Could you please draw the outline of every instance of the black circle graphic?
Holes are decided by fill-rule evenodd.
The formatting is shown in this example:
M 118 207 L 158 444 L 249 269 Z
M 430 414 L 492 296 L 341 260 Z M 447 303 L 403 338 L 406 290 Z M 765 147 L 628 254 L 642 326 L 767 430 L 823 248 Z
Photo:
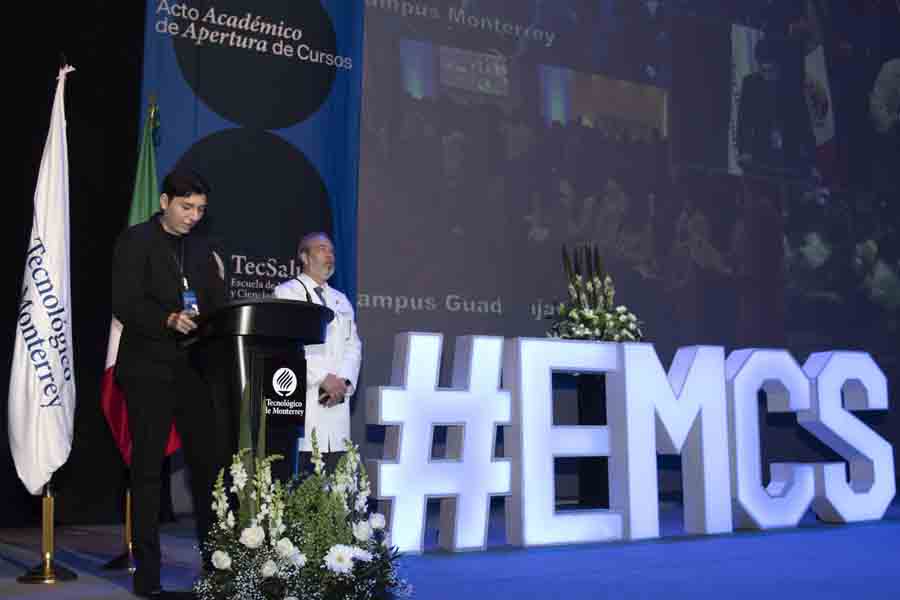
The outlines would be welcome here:
M 236 255 L 245 254 L 255 260 L 272 256 L 286 260 L 295 256 L 298 240 L 303 234 L 315 231 L 332 232 L 332 218 L 327 189 L 317 170 L 297 148 L 274 134 L 247 129 L 234 129 L 216 133 L 199 141 L 179 159 L 177 168 L 191 168 L 207 179 L 212 189 L 209 199 L 208 217 L 203 224 L 230 260 Z
M 268 0 L 263 3 L 251 0 L 205 0 L 193 3 L 195 20 L 185 16 L 174 20 L 180 28 L 180 34 L 174 38 L 174 48 L 179 66 L 188 85 L 213 111 L 241 126 L 260 129 L 278 129 L 301 122 L 315 112 L 326 99 L 335 79 L 337 66 L 326 64 L 324 56 L 337 56 L 335 28 L 327 12 L 318 0 Z

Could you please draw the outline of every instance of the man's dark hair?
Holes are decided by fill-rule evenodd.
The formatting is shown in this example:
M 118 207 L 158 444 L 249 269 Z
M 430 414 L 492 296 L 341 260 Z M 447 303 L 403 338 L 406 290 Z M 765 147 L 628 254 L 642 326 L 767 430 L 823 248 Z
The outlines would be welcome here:
M 176 169 L 169 173 L 163 181 L 162 188 L 162 193 L 166 195 L 170 198 L 177 197 L 187 197 L 195 194 L 200 195 L 209 195 L 211 190 L 209 185 L 199 174 L 192 170 L 186 169 Z

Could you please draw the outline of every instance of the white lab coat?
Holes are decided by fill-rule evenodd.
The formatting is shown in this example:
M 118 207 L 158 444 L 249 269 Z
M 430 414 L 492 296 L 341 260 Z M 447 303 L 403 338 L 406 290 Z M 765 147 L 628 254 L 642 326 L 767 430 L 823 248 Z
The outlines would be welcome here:
M 300 451 L 312 451 L 311 434 L 314 427 L 320 452 L 344 451 L 344 439 L 350 439 L 350 397 L 356 388 L 361 360 L 361 342 L 357 331 L 353 306 L 344 294 L 326 283 L 321 285 L 326 301 L 326 306 L 334 312 L 335 317 L 327 327 L 325 343 L 305 346 L 305 355 L 307 367 L 307 381 L 305 431 L 300 446 Z M 305 273 L 296 278 L 286 281 L 276 287 L 274 293 L 275 298 L 307 301 L 321 305 L 320 298 L 313 289 L 319 284 Z M 331 407 L 322 406 L 318 400 L 320 386 L 329 373 L 351 382 L 344 402 Z

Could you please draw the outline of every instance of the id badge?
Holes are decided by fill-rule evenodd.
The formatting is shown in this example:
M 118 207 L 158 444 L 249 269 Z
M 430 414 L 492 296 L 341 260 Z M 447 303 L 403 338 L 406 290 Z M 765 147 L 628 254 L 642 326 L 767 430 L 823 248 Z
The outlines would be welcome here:
M 335 326 L 340 335 L 342 335 L 345 341 L 350 339 L 352 328 L 352 322 L 349 316 L 345 316 L 341 311 L 335 311 Z
M 197 296 L 195 291 L 191 289 L 182 290 L 183 310 L 191 312 L 195 315 L 199 314 L 199 305 Z

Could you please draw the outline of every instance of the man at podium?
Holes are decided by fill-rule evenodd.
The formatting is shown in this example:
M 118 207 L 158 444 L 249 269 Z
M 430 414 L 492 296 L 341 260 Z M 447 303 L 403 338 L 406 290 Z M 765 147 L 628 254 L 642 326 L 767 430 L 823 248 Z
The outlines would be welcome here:
M 332 310 L 335 316 L 327 327 L 325 343 L 305 346 L 307 373 L 306 412 L 304 433 L 300 448 L 300 472 L 311 471 L 311 432 L 315 430 L 318 444 L 327 469 L 333 471 L 344 450 L 344 439 L 350 439 L 350 416 L 349 399 L 355 391 L 361 360 L 361 343 L 355 322 L 353 306 L 345 295 L 326 283 L 334 272 L 335 259 L 334 246 L 327 234 L 319 232 L 304 235 L 298 246 L 298 256 L 302 265 L 302 274 L 275 287 L 274 294 L 276 298 L 298 300 L 321 304 Z
M 210 188 L 196 173 L 174 171 L 164 178 L 159 211 L 145 222 L 129 228 L 119 237 L 114 251 L 112 275 L 112 310 L 123 325 L 115 372 L 126 398 L 129 428 L 132 438 L 131 487 L 133 497 L 135 570 L 133 583 L 136 596 L 159 597 L 161 556 L 159 530 L 161 467 L 171 424 L 175 420 L 190 470 L 199 541 L 205 540 L 211 521 L 210 495 L 216 472 L 220 441 L 215 427 L 209 427 L 210 419 L 216 416 L 206 384 L 177 342 L 196 328 L 196 315 L 211 312 L 224 303 L 225 293 L 216 257 L 207 239 L 193 229 L 205 215 Z

